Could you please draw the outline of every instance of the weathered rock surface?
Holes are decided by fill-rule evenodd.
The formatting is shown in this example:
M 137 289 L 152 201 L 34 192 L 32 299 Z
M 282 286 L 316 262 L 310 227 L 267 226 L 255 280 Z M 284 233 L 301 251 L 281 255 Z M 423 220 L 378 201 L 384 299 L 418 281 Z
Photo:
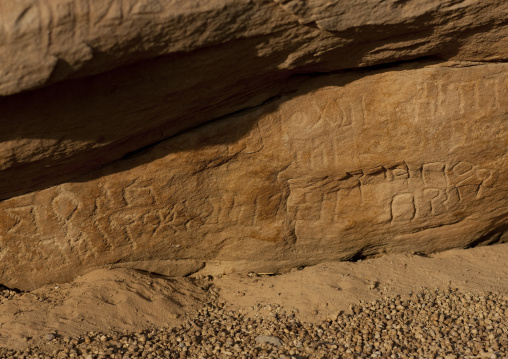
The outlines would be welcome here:
M 508 20 L 508 2 L 501 0 L 361 0 L 328 1 L 266 0 L 51 0 L 47 1 L 19 0 L 0 2 L 0 85 L 2 124 L 0 135 L 0 199 L 61 183 L 119 158 L 130 152 L 164 139 L 185 129 L 260 103 L 285 91 L 285 80 L 293 74 L 354 68 L 430 56 L 463 61 L 504 61 L 508 59 L 508 38 L 505 26 Z
M 425 253 L 456 247 L 508 240 L 508 185 L 507 156 L 508 64 L 418 63 L 401 67 L 323 76 L 306 80 L 296 92 L 265 105 L 194 129 L 74 181 L 0 202 L 0 283 L 19 288 L 33 288 L 52 281 L 65 281 L 92 268 L 107 264 L 178 275 L 195 272 L 212 273 L 239 271 L 278 271 L 328 260 L 351 259 L 388 252 L 410 251 Z
M 71 77 L 78 77 L 103 72 L 130 63 L 163 55 L 187 53 L 210 46 L 255 38 L 257 43 L 254 56 L 262 57 L 278 52 L 286 52 L 287 60 L 276 65 L 280 69 L 291 69 L 305 65 L 322 63 L 324 54 L 346 48 L 357 53 L 347 66 L 360 66 L 398 57 L 407 58 L 443 53 L 447 56 L 467 53 L 468 59 L 506 59 L 506 50 L 502 47 L 482 46 L 482 51 L 474 47 L 488 39 L 500 40 L 499 26 L 506 23 L 508 5 L 501 0 L 436 0 L 418 1 L 348 0 L 332 3 L 321 0 L 304 1 L 298 0 L 228 0 L 224 1 L 142 0 L 53 0 L 42 2 L 34 0 L 23 0 L 1 5 L 2 34 L 0 95 L 7 95 L 49 84 Z M 457 34 L 465 35 L 460 43 L 453 39 Z M 264 36 L 272 37 L 273 41 L 267 41 Z M 452 49 L 445 46 L 453 41 Z

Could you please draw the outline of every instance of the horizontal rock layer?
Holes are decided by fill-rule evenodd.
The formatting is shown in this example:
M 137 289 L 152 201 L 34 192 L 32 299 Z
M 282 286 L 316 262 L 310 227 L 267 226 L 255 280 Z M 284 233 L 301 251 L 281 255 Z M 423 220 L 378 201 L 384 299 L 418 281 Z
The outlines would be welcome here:
M 323 0 L 227 0 L 215 1 L 193 0 L 20 0 L 0 5 L 0 57 L 2 65 L 0 72 L 0 95 L 7 95 L 49 84 L 71 77 L 79 77 L 104 72 L 123 65 L 164 55 L 188 53 L 198 49 L 236 41 L 245 42 L 256 40 L 253 57 L 264 57 L 276 52 L 285 52 L 286 59 L 275 64 L 272 69 L 292 69 L 311 64 L 337 67 L 392 61 L 396 57 L 406 58 L 441 53 L 448 57 L 461 56 L 465 60 L 506 59 L 506 41 L 498 30 L 508 19 L 508 4 L 498 0 L 429 0 L 423 1 L 345 0 L 331 3 Z M 475 47 L 486 40 L 501 40 L 505 46 L 481 46 L 481 50 Z M 349 54 L 350 60 L 335 58 L 331 65 L 329 53 Z M 457 35 L 461 36 L 461 41 L 456 41 Z
M 264 105 L 191 130 L 71 182 L 5 200 L 0 205 L 0 283 L 25 289 L 56 281 L 65 281 L 100 265 L 132 267 L 167 274 L 182 275 L 198 271 L 212 274 L 236 271 L 274 272 L 334 259 L 355 259 L 387 252 L 411 251 L 425 253 L 451 248 L 508 240 L 508 185 L 507 156 L 508 64 L 421 63 L 392 68 L 328 75 L 305 80 L 296 92 Z
M 508 3 L 500 0 L 389 0 L 344 0 L 340 2 L 283 0 L 230 0 L 220 1 L 198 0 L 19 0 L 0 4 L 0 98 L 2 121 L 0 141 L 0 200 L 60 183 L 120 158 L 130 152 L 167 138 L 183 130 L 248 107 L 258 105 L 270 98 L 285 92 L 285 80 L 293 74 L 331 71 L 368 66 L 430 56 L 463 61 L 506 61 L 508 57 L 507 23 L 508 19 Z

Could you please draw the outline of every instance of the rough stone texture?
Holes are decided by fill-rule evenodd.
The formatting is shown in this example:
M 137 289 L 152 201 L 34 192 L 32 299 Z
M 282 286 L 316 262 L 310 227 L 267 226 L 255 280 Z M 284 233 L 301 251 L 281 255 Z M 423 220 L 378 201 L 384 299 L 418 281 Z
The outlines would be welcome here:
M 290 69 L 305 65 L 322 63 L 325 54 L 346 48 L 359 54 L 348 61 L 356 66 L 386 61 L 395 57 L 408 58 L 444 52 L 445 57 L 467 52 L 469 58 L 481 56 L 481 60 L 506 59 L 506 49 L 488 46 L 486 52 L 474 47 L 488 39 L 499 39 L 498 28 L 508 20 L 508 5 L 500 0 L 429 0 L 423 1 L 345 0 L 334 2 L 319 0 L 304 1 L 298 0 L 226 0 L 216 1 L 194 0 L 55 0 L 41 2 L 34 0 L 23 0 L 1 5 L 2 34 L 0 95 L 7 95 L 60 81 L 66 78 L 100 73 L 126 64 L 163 55 L 186 53 L 209 46 L 257 38 L 256 55 L 260 57 L 283 51 L 287 56 L 286 61 L 276 64 L 278 69 Z M 452 37 L 460 33 L 466 35 L 460 43 L 453 39 L 453 46 L 447 49 Z M 272 37 L 273 41 L 265 41 L 264 36 Z
M 284 80 L 293 74 L 354 68 L 430 56 L 463 61 L 504 61 L 508 59 L 508 38 L 505 26 L 508 20 L 508 3 L 503 0 L 376 0 L 308 1 L 286 0 L 192 0 L 19 0 L 0 2 L 0 86 L 2 122 L 0 137 L 0 199 L 61 183 L 119 158 L 130 152 L 164 139 L 194 125 L 258 104 L 285 91 Z
M 16 197 L 0 202 L 0 283 L 21 288 L 33 288 L 52 281 L 65 281 L 89 269 L 106 264 L 143 269 L 167 274 L 212 273 L 239 271 L 273 272 L 327 260 L 352 259 L 389 252 L 409 251 L 425 253 L 451 248 L 508 240 L 508 186 L 507 155 L 508 65 L 471 63 L 420 63 L 371 71 L 354 71 L 305 80 L 296 92 L 259 107 L 194 129 L 71 182 Z

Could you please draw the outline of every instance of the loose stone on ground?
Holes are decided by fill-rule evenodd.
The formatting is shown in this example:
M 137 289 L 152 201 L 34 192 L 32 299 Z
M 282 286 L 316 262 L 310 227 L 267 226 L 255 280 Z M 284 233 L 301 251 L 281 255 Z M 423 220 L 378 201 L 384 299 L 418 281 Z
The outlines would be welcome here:
M 452 289 L 446 290 L 422 288 L 406 299 L 398 296 L 367 302 L 362 301 L 351 307 L 351 314 L 344 314 L 317 324 L 300 321 L 296 314 L 282 310 L 280 306 L 272 305 L 270 314 L 252 318 L 230 309 L 214 297 L 201 309 L 188 317 L 184 324 L 176 328 L 147 330 L 135 333 L 121 332 L 108 333 L 90 332 L 83 336 L 73 337 L 62 337 L 57 334 L 49 342 L 20 351 L 0 349 L 0 356 L 4 358 L 69 358 L 228 358 L 386 358 L 502 358 L 508 356 L 508 295 L 497 293 L 469 294 Z

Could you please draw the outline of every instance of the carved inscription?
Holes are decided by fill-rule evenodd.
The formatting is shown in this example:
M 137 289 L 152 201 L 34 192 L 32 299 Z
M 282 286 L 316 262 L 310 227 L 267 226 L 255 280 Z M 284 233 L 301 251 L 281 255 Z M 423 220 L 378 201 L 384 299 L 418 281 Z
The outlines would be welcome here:
M 503 75 L 496 77 L 490 77 L 465 81 L 457 80 L 449 81 L 433 79 L 416 83 L 410 90 L 416 94 L 410 98 L 381 104 L 364 95 L 354 97 L 336 90 L 334 95 L 328 95 L 327 89 L 321 92 L 326 100 L 320 102 L 314 101 L 311 107 L 303 109 L 296 107 L 294 112 L 283 120 L 284 144 L 293 157 L 295 165 L 303 169 L 314 170 L 332 168 L 339 168 L 344 161 L 344 147 L 361 148 L 363 143 L 370 143 L 365 149 L 375 152 L 385 152 L 395 147 L 383 140 L 401 126 L 417 147 L 418 140 L 432 142 L 437 130 L 450 135 L 442 140 L 443 144 L 447 143 L 450 148 L 467 145 L 469 134 L 464 129 L 464 116 L 471 118 L 482 118 L 503 107 L 503 90 L 508 82 L 508 77 Z
M 131 13 L 134 14 L 154 14 L 159 13 L 163 11 L 163 8 L 159 1 L 160 0 L 139 0 L 132 8 Z
M 392 221 L 398 222 L 399 221 L 410 221 L 414 218 L 416 211 L 414 197 L 411 193 L 404 193 L 400 194 L 396 194 L 392 199 L 391 206 L 391 211 L 390 216 Z
M 107 0 L 99 2 L 93 1 L 91 8 L 91 13 L 94 24 L 107 23 L 117 23 L 123 20 L 122 0 Z
M 0 17 L 0 26 L 1 34 L 3 35 L 0 43 L 14 43 L 28 34 L 35 33 L 38 32 L 33 31 L 41 26 L 41 19 L 39 15 L 39 8 L 38 3 L 31 0 L 24 0 L 20 1 L 15 1 L 3 4 L 3 8 L 1 12 L 6 14 Z
M 7 231 L 7 234 L 14 236 L 25 237 L 29 237 L 34 236 L 39 234 L 38 208 L 34 205 L 25 206 L 5 209 L 5 213 L 9 216 L 14 220 L 10 227 Z
M 290 138 L 295 141 L 310 139 L 317 133 L 334 133 L 346 131 L 352 128 L 352 126 L 358 127 L 362 127 L 364 123 L 365 111 L 365 97 L 350 99 L 334 98 L 333 100 L 322 103 L 318 103 L 314 102 L 311 110 L 302 111 L 298 111 L 291 115 L 287 121 L 285 131 L 291 134 Z
M 319 114 L 319 121 L 322 121 L 326 128 L 332 130 L 342 130 L 346 129 L 354 124 L 361 127 L 365 121 L 365 98 L 363 95 L 362 97 L 353 99 L 348 99 L 345 101 L 339 98 L 325 104 L 324 108 L 318 108 Z
M 425 163 L 418 166 L 402 162 L 387 166 L 380 166 L 318 177 L 310 176 L 289 179 L 289 197 L 284 201 L 282 191 L 259 191 L 255 197 L 248 193 L 222 192 L 220 196 L 207 195 L 202 197 L 188 198 L 171 191 L 160 182 L 136 179 L 118 183 L 113 187 L 101 186 L 87 194 L 87 205 L 75 193 L 75 184 L 48 190 L 39 201 L 27 198 L 23 205 L 1 209 L 0 220 L 3 238 L 19 239 L 37 236 L 48 246 L 52 245 L 64 254 L 71 248 L 77 253 L 85 253 L 86 245 L 95 249 L 87 254 L 98 255 L 102 251 L 126 246 L 133 250 L 138 249 L 140 243 L 148 243 L 166 238 L 171 241 L 177 238 L 202 231 L 219 231 L 225 227 L 260 227 L 278 222 L 281 227 L 286 217 L 313 225 L 338 225 L 348 229 L 353 218 L 357 219 L 360 213 L 368 215 L 372 224 L 390 222 L 395 225 L 427 220 L 448 213 L 463 202 L 472 205 L 475 200 L 482 198 L 483 191 L 493 185 L 494 171 L 482 168 L 465 161 L 450 163 L 442 161 Z M 68 241 L 66 245 L 52 239 L 56 230 L 61 230 Z M 49 211 L 41 211 L 41 203 L 49 203 Z M 39 225 L 44 214 L 45 225 Z
M 26 198 L 27 204 L 16 207 L 9 206 L 8 202 L 2 202 L 8 207 L 0 209 L 0 240 L 17 240 L 38 237 L 47 249 L 43 252 L 67 253 L 71 250 L 75 255 L 88 256 L 98 256 L 103 251 L 127 247 L 133 250 L 138 249 L 140 243 L 145 244 L 162 240 L 172 241 L 178 238 L 202 231 L 220 231 L 223 227 L 261 228 L 268 223 L 282 223 L 285 219 L 283 196 L 280 192 L 261 191 L 259 195 L 253 197 L 248 193 L 223 193 L 219 196 L 208 195 L 187 199 L 188 195 L 179 196 L 177 192 L 168 191 L 160 182 L 135 179 L 113 186 L 101 185 L 90 191 L 80 192 L 79 184 L 68 184 L 40 192 L 40 197 Z M 57 239 L 61 235 L 65 240 Z
M 365 208 L 365 212 L 373 214 L 377 217 L 372 219 L 376 223 L 386 222 L 401 223 L 427 219 L 447 213 L 465 200 L 470 204 L 482 197 L 482 188 L 489 186 L 494 171 L 479 168 L 466 162 L 459 162 L 453 165 L 442 162 L 426 163 L 418 167 L 410 167 L 405 162 L 392 166 L 381 166 L 369 169 L 349 172 L 344 176 L 335 179 L 331 176 L 318 178 L 304 177 L 299 180 L 290 180 L 291 194 L 288 201 L 289 213 L 294 213 L 295 219 L 324 224 L 339 223 L 348 219 L 360 208 Z
M 289 153 L 294 157 L 294 162 L 302 167 L 307 167 L 312 170 L 331 167 L 337 168 L 341 165 L 340 150 L 343 145 L 342 139 L 351 136 L 354 129 L 363 127 L 365 120 L 365 101 L 364 97 L 352 99 L 344 99 L 338 98 L 322 103 L 314 102 L 312 108 L 306 111 L 297 111 L 283 121 L 284 141 Z
M 284 255 L 291 252 L 320 256 L 328 249 L 350 253 L 373 244 L 374 251 L 405 236 L 398 244 L 430 236 L 417 234 L 423 231 L 441 231 L 473 240 L 467 232 L 477 218 L 502 220 L 506 179 L 505 151 L 496 141 L 505 138 L 505 76 L 492 76 L 478 80 L 472 76 L 445 81 L 432 70 L 423 69 L 423 80 L 413 81 L 381 73 L 378 78 L 362 79 L 338 86 L 326 86 L 300 96 L 271 103 L 246 114 L 238 114 L 183 133 L 129 158 L 75 181 L 0 202 L 0 259 L 18 263 L 49 263 L 55 267 L 71 262 L 81 266 L 94 266 L 123 261 L 139 261 L 156 258 L 174 259 L 187 258 L 230 260 L 230 255 L 245 261 L 254 252 L 261 261 L 279 256 L 270 252 L 285 247 Z M 134 14 L 141 16 L 169 3 L 161 1 L 109 0 L 90 2 L 91 24 L 112 24 Z M 386 88 L 389 80 L 401 87 L 400 95 Z M 73 19 L 60 19 L 70 27 Z M 484 210 L 492 204 L 492 213 Z M 84 0 L 78 5 L 85 10 Z
M 421 95 L 410 104 L 414 112 L 414 119 L 419 122 L 446 118 L 455 115 L 480 115 L 488 111 L 499 108 L 500 104 L 500 91 L 501 85 L 506 83 L 508 77 L 502 76 L 499 78 L 485 78 L 468 81 L 449 81 L 439 80 L 429 81 L 417 87 Z M 410 107 L 407 111 L 411 111 Z
M 21 37 L 24 33 L 33 31 L 33 29 L 40 29 L 42 24 L 46 30 L 49 26 L 53 29 L 57 28 L 60 33 L 62 29 L 70 30 L 73 29 L 75 33 L 79 33 L 82 29 L 76 27 L 77 21 L 76 15 L 80 15 L 86 19 L 89 18 L 94 25 L 99 24 L 117 24 L 123 20 L 125 16 L 132 15 L 151 15 L 164 13 L 165 8 L 159 0 L 105 0 L 101 1 L 81 0 L 59 0 L 55 1 L 41 0 L 23 0 L 9 4 L 9 10 L 17 15 L 13 16 L 11 15 L 7 16 L 7 21 L 12 19 L 13 24 L 6 23 L 6 18 L 1 24 L 6 24 L 3 31 L 11 34 L 13 39 Z M 44 31 L 42 30 L 38 32 L 43 36 L 50 31 Z
M 94 24 L 100 24 L 109 25 L 118 24 L 128 17 L 149 15 L 151 16 L 164 14 L 166 8 L 160 0 L 106 0 L 101 2 L 93 1 L 91 3 L 91 17 L 93 20 Z

